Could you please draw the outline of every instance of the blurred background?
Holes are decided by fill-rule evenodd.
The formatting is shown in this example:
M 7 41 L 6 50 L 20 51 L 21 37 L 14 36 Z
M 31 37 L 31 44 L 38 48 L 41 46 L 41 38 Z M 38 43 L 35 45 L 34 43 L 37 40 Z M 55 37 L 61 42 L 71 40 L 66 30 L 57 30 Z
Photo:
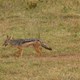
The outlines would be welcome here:
M 49 44 L 53 49 L 54 54 L 75 54 L 80 53 L 80 20 L 80 0 L 47 0 L 0 0 L 0 44 L 2 44 L 4 39 L 5 39 L 7 34 L 8 35 L 15 37 L 13 38 L 39 38 L 43 40 Z

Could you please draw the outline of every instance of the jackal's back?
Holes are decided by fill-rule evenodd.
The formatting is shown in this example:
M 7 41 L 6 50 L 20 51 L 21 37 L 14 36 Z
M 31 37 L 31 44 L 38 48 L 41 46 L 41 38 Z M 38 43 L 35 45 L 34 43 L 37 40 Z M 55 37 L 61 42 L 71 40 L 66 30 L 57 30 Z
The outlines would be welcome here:
M 30 42 L 39 41 L 39 39 L 17 39 L 15 40 L 10 40 L 9 44 L 10 43 L 12 45 L 20 45 Z

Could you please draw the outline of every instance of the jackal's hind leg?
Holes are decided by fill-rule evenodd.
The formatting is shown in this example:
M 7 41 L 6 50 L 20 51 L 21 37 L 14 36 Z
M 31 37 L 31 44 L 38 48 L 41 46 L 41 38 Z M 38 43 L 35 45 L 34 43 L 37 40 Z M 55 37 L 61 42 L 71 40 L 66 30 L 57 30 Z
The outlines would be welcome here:
M 39 46 L 34 46 L 35 51 L 36 51 L 38 56 L 41 56 L 41 52 L 42 48 Z

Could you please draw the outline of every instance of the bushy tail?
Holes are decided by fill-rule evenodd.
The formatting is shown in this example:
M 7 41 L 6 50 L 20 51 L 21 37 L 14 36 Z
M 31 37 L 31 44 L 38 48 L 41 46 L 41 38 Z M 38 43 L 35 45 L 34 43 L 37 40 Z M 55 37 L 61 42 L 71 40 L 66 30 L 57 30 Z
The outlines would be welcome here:
M 42 41 L 41 46 L 45 48 L 46 49 L 51 50 L 53 49 L 49 47 L 44 43 Z

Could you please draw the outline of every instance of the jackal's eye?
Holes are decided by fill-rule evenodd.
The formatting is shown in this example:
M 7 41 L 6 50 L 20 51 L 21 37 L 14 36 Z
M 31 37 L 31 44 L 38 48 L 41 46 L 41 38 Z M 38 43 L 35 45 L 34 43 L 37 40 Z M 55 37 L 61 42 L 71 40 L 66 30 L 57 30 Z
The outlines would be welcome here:
M 3 46 L 7 46 L 8 45 L 8 41 L 6 40 L 3 44 Z

